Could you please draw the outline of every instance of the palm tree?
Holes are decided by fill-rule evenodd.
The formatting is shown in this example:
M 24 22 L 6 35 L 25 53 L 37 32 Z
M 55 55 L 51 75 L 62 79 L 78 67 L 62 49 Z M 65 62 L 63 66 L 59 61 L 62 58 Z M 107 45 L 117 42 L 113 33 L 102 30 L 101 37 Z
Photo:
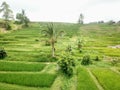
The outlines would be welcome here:
M 55 48 L 54 44 L 55 46 L 56 37 L 56 33 L 53 27 L 53 23 L 51 23 L 47 25 L 47 29 L 46 30 L 42 30 L 42 31 L 45 35 L 45 36 L 49 38 L 49 41 L 52 47 L 52 57 L 55 57 Z
M 55 44 L 57 41 L 58 36 L 63 34 L 63 31 L 60 31 L 58 34 L 56 31 L 54 28 L 54 27 L 53 23 L 51 23 L 47 25 L 47 29 L 46 30 L 42 30 L 42 33 L 44 33 L 45 37 L 49 38 L 49 41 L 51 45 L 52 49 L 52 57 L 55 57 Z

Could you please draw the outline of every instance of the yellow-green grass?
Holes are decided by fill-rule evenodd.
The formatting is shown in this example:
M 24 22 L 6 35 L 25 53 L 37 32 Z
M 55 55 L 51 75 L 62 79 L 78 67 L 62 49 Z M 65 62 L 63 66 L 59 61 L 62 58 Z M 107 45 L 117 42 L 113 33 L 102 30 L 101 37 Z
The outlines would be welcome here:
M 25 86 L 36 87 L 50 87 L 53 83 L 56 77 L 56 75 L 54 74 L 49 74 L 45 73 L 47 74 L 43 73 L 0 73 L 0 82 L 4 83 L 13 84 L 21 85 Z
M 50 90 L 50 88 L 46 87 L 31 87 L 18 85 L 13 84 L 1 83 L 0 84 L 0 90 Z
M 114 72 L 109 69 L 101 68 L 95 68 L 97 69 L 93 69 L 91 70 L 98 80 L 105 90 L 119 90 L 120 88 L 120 81 L 119 83 L 120 79 L 120 75 L 119 74 Z
M 0 61 L 0 71 L 39 71 L 43 70 L 43 69 L 46 65 L 45 64 L 37 63 L 29 63 L 25 62 L 27 63 L 17 62 L 10 62 L 4 61 Z
M 78 70 L 77 83 L 77 90 L 99 90 L 96 85 L 95 83 L 89 74 L 85 67 L 79 67 Z

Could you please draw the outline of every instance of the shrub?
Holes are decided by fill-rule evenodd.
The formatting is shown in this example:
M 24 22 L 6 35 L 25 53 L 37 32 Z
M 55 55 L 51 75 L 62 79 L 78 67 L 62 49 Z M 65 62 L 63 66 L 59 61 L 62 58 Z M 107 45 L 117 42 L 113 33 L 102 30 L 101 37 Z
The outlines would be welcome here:
M 82 49 L 79 49 L 79 52 L 82 53 Z
M 84 65 L 88 65 L 92 63 L 90 59 L 90 56 L 89 55 L 85 55 L 82 60 L 81 64 Z
M 67 53 L 68 52 L 72 52 L 72 48 L 71 45 L 68 45 L 66 48 Z
M 67 55 L 68 56 L 63 56 L 58 62 L 59 67 L 62 72 L 63 73 L 68 76 L 72 76 L 73 74 L 73 68 L 75 65 L 75 60 L 71 57 Z
M 7 30 L 11 30 L 12 29 L 11 25 L 7 22 L 5 24 L 5 29 Z
M 111 62 L 111 63 L 113 66 L 117 65 L 118 61 L 117 59 L 113 59 Z
M 36 42 L 40 41 L 38 40 L 40 39 L 35 39 Z
M 50 46 L 50 43 L 47 39 L 45 42 L 45 46 Z
M 96 61 L 100 61 L 100 59 L 97 55 L 94 60 Z
M 79 39 L 78 39 L 77 43 L 78 47 L 78 49 L 81 49 L 83 45 L 83 41 Z
M 2 59 L 6 57 L 7 55 L 6 51 L 4 49 L 0 49 L 0 59 Z

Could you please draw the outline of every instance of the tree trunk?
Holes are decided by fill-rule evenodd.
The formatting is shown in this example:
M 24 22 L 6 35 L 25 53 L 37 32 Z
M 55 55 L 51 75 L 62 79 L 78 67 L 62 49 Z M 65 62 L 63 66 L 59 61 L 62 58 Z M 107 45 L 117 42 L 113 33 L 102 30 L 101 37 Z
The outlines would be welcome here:
M 52 57 L 55 57 L 55 51 L 54 42 L 52 42 Z

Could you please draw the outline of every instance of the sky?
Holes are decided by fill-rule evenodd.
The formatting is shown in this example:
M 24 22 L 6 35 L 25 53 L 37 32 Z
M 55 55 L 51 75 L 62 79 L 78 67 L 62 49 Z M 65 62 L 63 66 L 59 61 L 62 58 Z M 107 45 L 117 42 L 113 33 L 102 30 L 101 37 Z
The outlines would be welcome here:
M 16 13 L 20 13 L 22 9 L 24 9 L 26 13 L 26 14 L 30 19 L 32 21 L 41 21 L 58 22 L 68 22 L 75 23 L 79 20 L 78 19 L 81 12 L 84 16 L 84 22 L 86 23 L 99 21 L 104 20 L 106 22 L 110 20 L 119 21 L 120 19 L 120 0 L 4 0 L 0 0 L 0 5 L 1 5 L 3 1 L 6 1 L 9 5 L 12 10 L 13 10 L 14 14 L 15 17 Z M 0 17 L 2 16 L 0 13 Z

